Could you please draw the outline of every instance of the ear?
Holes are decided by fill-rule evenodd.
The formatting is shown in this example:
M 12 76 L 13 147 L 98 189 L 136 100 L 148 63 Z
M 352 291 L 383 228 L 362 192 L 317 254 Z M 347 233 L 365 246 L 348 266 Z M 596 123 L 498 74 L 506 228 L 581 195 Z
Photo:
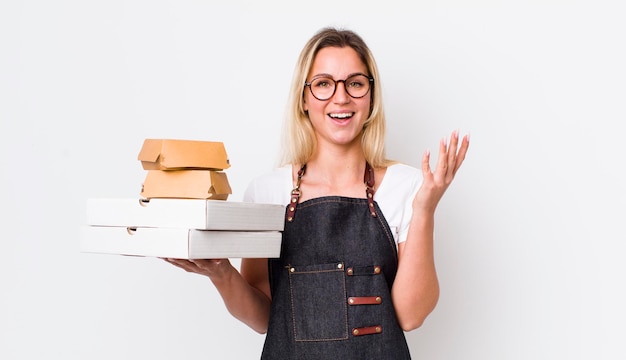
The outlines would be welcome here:
M 302 106 L 305 113 L 309 112 L 308 111 L 308 105 L 306 99 L 306 98 L 304 95 L 302 101 L 303 101 L 303 105 Z

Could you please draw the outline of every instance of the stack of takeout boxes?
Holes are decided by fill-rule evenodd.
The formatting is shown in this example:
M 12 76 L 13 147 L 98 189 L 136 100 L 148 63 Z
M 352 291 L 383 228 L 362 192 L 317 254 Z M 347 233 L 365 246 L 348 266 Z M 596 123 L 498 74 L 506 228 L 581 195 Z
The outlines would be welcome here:
M 226 200 L 232 192 L 226 174 L 223 170 L 231 167 L 223 142 L 217 142 L 164 139 L 146 139 L 138 156 L 144 170 L 147 170 L 141 194 L 145 199 L 156 198 L 180 198 Z
M 147 172 L 138 198 L 90 198 L 87 202 L 87 225 L 83 227 L 81 235 L 81 251 L 85 252 L 189 259 L 243 257 L 270 258 L 279 256 L 285 212 L 285 205 L 226 201 L 232 191 L 224 170 L 231 167 L 223 142 L 167 139 L 146 139 L 137 157 Z

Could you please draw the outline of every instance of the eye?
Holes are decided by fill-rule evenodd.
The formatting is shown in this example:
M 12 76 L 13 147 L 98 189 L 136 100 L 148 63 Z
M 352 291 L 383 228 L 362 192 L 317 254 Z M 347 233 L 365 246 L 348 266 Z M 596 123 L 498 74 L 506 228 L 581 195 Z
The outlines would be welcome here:
M 321 88 L 326 88 L 334 86 L 332 80 L 325 78 L 320 78 L 318 79 L 313 80 L 312 84 L 314 87 Z
M 368 85 L 367 80 L 368 82 L 368 78 L 362 75 L 357 75 L 346 80 L 346 86 L 355 89 L 359 89 L 367 86 Z
M 360 88 L 364 86 L 364 84 L 360 81 L 356 79 L 352 79 L 347 85 L 351 88 Z

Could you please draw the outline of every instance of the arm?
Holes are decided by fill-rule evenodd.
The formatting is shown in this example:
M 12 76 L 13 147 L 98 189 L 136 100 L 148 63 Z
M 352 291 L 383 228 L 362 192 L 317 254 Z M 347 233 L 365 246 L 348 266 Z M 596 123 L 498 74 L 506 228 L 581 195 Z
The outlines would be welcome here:
M 424 155 L 422 161 L 422 171 L 425 178 L 412 203 L 413 211 L 406 241 L 398 245 L 398 271 L 392 289 L 392 298 L 400 326 L 406 331 L 410 331 L 419 327 L 436 306 L 439 296 L 439 286 L 434 261 L 433 241 L 434 223 L 434 216 L 437 205 L 456 174 L 464 159 L 469 145 L 469 137 L 465 136 L 462 141 L 460 147 L 458 134 L 455 130 L 452 134 L 449 149 L 444 140 L 440 142 L 439 156 L 434 173 L 429 166 L 430 156 L 428 150 Z
M 241 272 L 234 268 L 228 259 L 198 260 L 166 259 L 166 261 L 187 271 L 206 276 L 211 280 L 220 294 L 228 311 L 235 317 L 259 333 L 265 333 L 268 327 L 270 306 L 271 301 L 270 297 L 267 259 L 242 259 Z

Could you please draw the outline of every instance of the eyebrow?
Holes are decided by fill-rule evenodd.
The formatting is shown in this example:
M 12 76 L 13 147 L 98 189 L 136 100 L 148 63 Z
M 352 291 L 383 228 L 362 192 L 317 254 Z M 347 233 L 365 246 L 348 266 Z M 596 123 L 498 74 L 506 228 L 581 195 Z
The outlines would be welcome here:
M 320 73 L 320 74 L 313 75 L 311 79 L 314 79 L 322 77 L 327 77 L 332 79 L 335 80 L 335 79 L 332 75 L 325 73 Z M 347 79 L 353 76 L 358 75 L 363 75 L 368 77 L 370 76 L 366 74 L 361 72 L 354 72 L 356 73 L 347 74 L 349 75 L 344 78 Z

